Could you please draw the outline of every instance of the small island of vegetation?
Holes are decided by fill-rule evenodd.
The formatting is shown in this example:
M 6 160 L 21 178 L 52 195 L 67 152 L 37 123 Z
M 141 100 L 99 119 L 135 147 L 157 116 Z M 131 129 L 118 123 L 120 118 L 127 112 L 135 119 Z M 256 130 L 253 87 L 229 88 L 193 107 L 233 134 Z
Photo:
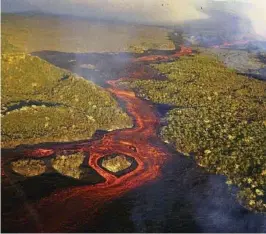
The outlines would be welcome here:
M 52 166 L 55 170 L 64 175 L 67 176 L 77 179 L 81 179 L 84 175 L 85 173 L 89 173 L 88 172 L 85 168 L 82 168 L 80 167 L 83 162 L 85 158 L 85 156 L 83 153 L 79 153 L 79 152 L 74 154 L 68 155 L 58 155 L 53 159 L 51 161 Z
M 102 163 L 102 167 L 106 169 L 111 172 L 115 173 L 120 172 L 128 168 L 132 165 L 132 161 L 128 159 L 127 158 L 125 155 L 118 154 L 113 157 L 108 157 L 103 159 Z
M 17 173 L 26 177 L 30 177 L 39 175 L 43 174 L 46 170 L 46 166 L 44 162 L 42 160 L 32 159 L 20 159 L 22 160 L 18 160 L 11 163 L 11 167 L 13 171 Z

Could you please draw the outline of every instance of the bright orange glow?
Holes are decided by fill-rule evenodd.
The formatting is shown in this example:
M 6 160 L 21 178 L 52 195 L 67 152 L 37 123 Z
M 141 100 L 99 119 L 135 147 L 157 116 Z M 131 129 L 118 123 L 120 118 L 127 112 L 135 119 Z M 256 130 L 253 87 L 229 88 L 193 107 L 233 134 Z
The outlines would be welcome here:
M 43 157 L 52 155 L 55 152 L 51 149 L 44 149 L 40 148 L 40 149 L 31 150 L 25 151 L 25 155 L 29 157 Z
M 70 187 L 66 189 L 58 191 L 34 204 L 34 208 L 38 214 L 38 222 L 42 226 L 36 225 L 35 229 L 32 225 L 34 231 L 53 232 L 68 232 L 75 231 L 78 226 L 85 223 L 89 223 L 95 213 L 107 201 L 118 197 L 130 190 L 151 181 L 160 176 L 160 168 L 171 155 L 164 146 L 157 136 L 157 130 L 159 126 L 159 119 L 153 106 L 146 101 L 137 97 L 134 92 L 120 89 L 118 87 L 118 82 L 131 78 L 130 72 L 127 78 L 121 78 L 117 80 L 106 81 L 110 86 L 108 91 L 125 102 L 127 113 L 134 117 L 135 123 L 134 128 L 113 131 L 104 135 L 103 139 L 87 142 L 56 145 L 48 149 L 37 149 L 25 152 L 29 157 L 42 157 L 51 155 L 53 153 L 59 153 L 65 150 L 75 152 L 77 151 L 89 153 L 89 165 L 105 178 L 105 182 L 100 184 L 76 187 Z M 98 163 L 101 158 L 112 153 L 119 153 L 128 155 L 134 158 L 138 165 L 136 169 L 118 178 L 99 167 Z M 190 48 L 182 47 L 180 51 L 170 56 L 147 56 L 136 59 L 132 62 L 151 61 L 159 59 L 168 59 L 190 54 L 192 52 Z M 136 73 L 143 71 L 143 67 L 139 67 L 140 71 L 133 71 Z M 25 216 L 25 211 L 21 211 L 21 215 Z M 151 140 L 157 140 L 155 145 Z M 23 222 L 27 222 L 23 217 Z

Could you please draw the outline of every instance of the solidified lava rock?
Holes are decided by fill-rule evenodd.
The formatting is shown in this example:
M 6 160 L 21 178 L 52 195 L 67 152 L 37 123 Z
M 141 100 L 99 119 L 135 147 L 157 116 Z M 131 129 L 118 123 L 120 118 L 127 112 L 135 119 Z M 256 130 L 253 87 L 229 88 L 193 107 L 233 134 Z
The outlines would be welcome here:
M 133 158 L 131 158 L 121 154 L 117 154 L 112 156 L 107 156 L 107 157 L 103 159 L 101 164 L 103 168 L 107 169 L 109 171 L 114 173 L 118 173 L 123 171 L 131 166 L 133 162 Z
M 43 174 L 46 170 L 46 166 L 44 162 L 42 160 L 30 159 L 22 159 L 11 163 L 11 166 L 12 170 L 21 175 L 28 177 L 35 176 Z

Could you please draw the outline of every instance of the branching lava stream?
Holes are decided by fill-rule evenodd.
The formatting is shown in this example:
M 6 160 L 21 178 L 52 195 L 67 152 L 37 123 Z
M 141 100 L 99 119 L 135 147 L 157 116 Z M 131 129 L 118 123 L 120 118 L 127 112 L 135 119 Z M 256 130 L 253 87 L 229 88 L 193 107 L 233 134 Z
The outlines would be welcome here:
M 105 134 L 103 138 L 98 140 L 78 143 L 68 143 L 55 145 L 45 149 L 39 149 L 25 150 L 25 155 L 32 158 L 41 157 L 48 157 L 54 153 L 59 153 L 63 151 L 83 152 L 89 154 L 89 160 L 88 164 L 102 176 L 105 178 L 105 182 L 94 185 L 81 186 L 58 190 L 51 195 L 42 199 L 36 203 L 26 206 L 18 212 L 20 219 L 18 226 L 24 225 L 29 226 L 29 231 L 54 232 L 69 232 L 77 230 L 81 226 L 91 221 L 96 211 L 107 201 L 118 197 L 130 190 L 157 178 L 160 174 L 160 166 L 171 156 L 167 149 L 157 136 L 159 121 L 158 116 L 153 106 L 148 102 L 137 97 L 134 92 L 118 88 L 118 82 L 124 80 L 132 78 L 129 73 L 128 77 L 107 81 L 110 86 L 107 90 L 124 102 L 127 111 L 133 118 L 135 123 L 133 128 L 118 130 L 113 131 Z M 122 176 L 118 177 L 106 171 L 98 165 L 99 160 L 105 156 L 115 153 L 121 153 L 133 157 L 137 163 L 137 168 Z M 167 60 L 192 53 L 189 48 L 182 47 L 180 52 L 167 56 L 159 56 L 153 55 L 141 57 L 133 60 L 133 62 Z M 29 209 L 34 210 L 34 215 L 28 211 Z

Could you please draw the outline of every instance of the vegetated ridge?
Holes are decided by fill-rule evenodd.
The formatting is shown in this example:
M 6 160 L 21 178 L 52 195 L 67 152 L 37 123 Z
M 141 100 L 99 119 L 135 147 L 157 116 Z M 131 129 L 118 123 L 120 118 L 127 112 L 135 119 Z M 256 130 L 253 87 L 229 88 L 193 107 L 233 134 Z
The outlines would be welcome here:
M 2 101 L 1 105 L 2 111 L 2 148 L 11 148 L 23 144 L 35 144 L 45 142 L 52 142 L 71 141 L 87 139 L 91 137 L 97 129 L 107 130 L 111 130 L 133 126 L 130 117 L 120 109 L 117 103 L 108 92 L 89 81 L 56 67 L 37 57 L 29 55 L 18 50 L 5 39 L 2 41 Z
M 265 196 L 266 192 L 266 112 L 265 105 L 266 97 L 265 92 L 266 86 L 264 82 L 238 75 L 232 70 L 226 68 L 223 64 L 213 57 L 201 55 L 197 55 L 193 57 L 183 57 L 174 62 L 154 65 L 159 71 L 167 75 L 168 79 L 163 81 L 145 80 L 132 81 L 131 86 L 138 91 L 139 95 L 155 102 L 175 105 L 174 109 L 168 112 L 166 119 L 168 124 L 161 128 L 161 137 L 165 142 L 173 144 L 177 150 L 188 156 L 194 155 L 198 164 L 203 167 L 209 172 L 226 175 L 228 184 L 236 185 L 240 188 L 238 195 L 241 202 L 250 209 L 265 212 L 266 208 Z

